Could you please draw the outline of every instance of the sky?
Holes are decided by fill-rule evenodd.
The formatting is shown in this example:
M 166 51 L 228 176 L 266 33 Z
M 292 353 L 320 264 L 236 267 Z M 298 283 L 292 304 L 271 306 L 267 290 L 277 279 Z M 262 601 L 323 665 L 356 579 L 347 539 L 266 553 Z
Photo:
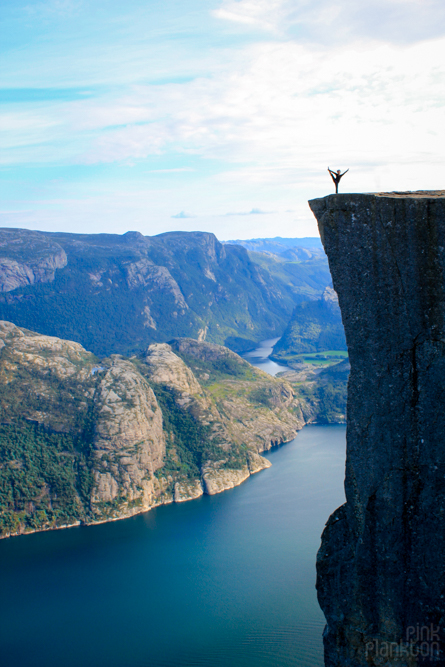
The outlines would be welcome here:
M 349 170 L 340 184 L 341 193 L 445 188 L 445 2 L 437 0 L 193 0 L 2 0 L 0 54 L 1 59 L 0 120 L 1 226 L 84 233 L 123 233 L 133 229 L 149 236 L 173 230 L 214 232 L 220 240 L 283 236 L 298 237 L 319 235 L 306 201 L 334 192 L 327 168 Z

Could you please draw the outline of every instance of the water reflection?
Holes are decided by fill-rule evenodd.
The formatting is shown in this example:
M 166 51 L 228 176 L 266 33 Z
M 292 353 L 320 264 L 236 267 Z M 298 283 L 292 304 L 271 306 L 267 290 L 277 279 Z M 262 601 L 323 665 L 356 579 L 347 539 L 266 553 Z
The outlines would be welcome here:
M 261 341 L 258 348 L 242 355 L 249 363 L 273 376 L 282 371 L 290 369 L 286 366 L 275 362 L 268 358 L 272 352 L 273 346 L 279 341 L 279 336 L 278 338 L 268 339 Z

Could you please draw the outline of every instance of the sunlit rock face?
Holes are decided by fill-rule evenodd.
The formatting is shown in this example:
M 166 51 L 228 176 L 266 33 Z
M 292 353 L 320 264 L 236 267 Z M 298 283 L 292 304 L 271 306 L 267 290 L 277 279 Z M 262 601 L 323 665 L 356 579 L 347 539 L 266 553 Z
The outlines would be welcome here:
M 40 283 L 50 282 L 54 280 L 56 270 L 66 267 L 67 257 L 63 248 L 56 242 L 46 237 L 43 233 L 22 229 L 16 230 L 0 229 L 0 292 L 10 292 L 17 288 Z
M 445 403 L 445 191 L 334 195 L 309 202 L 316 217 L 342 312 L 351 366 L 348 394 L 347 421 L 346 504 L 334 512 L 326 525 L 318 558 L 318 599 L 328 621 L 325 633 L 325 664 L 329 666 L 354 667 L 364 665 L 445 665 Z

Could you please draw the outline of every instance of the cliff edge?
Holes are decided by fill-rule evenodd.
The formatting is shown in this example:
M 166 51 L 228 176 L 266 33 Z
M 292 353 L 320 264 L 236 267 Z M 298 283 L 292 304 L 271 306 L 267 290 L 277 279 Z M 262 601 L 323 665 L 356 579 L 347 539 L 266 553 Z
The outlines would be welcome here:
M 445 190 L 370 194 L 339 194 L 309 202 L 318 224 L 341 308 L 351 366 L 348 393 L 347 422 L 346 503 L 330 517 L 323 534 L 317 561 L 317 585 L 319 601 L 328 622 L 324 633 L 326 666 L 331 667 L 441 665 L 445 664 L 445 286 Z

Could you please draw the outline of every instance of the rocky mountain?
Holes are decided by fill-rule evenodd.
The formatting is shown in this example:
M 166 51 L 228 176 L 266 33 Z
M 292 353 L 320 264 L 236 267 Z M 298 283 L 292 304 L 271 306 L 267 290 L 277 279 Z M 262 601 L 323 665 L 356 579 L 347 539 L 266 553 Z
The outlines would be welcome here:
M 277 260 L 258 254 L 260 262 L 239 245 L 221 244 L 214 235 L 202 232 L 173 232 L 147 238 L 135 231 L 121 235 L 105 234 L 95 235 L 34 232 L 22 229 L 1 229 L 0 234 L 0 318 L 41 333 L 75 341 L 100 356 L 118 353 L 126 355 L 141 351 L 154 342 L 165 342 L 174 337 L 190 337 L 226 345 L 238 351 L 254 347 L 256 341 L 280 334 L 285 327 L 296 304 L 303 300 L 319 297 L 330 280 L 326 259 L 322 257 L 312 262 L 299 262 L 282 258 Z
M 320 299 L 300 303 L 295 307 L 291 319 L 282 336 L 273 349 L 272 358 L 278 361 L 293 362 L 300 354 L 333 350 L 347 350 L 346 342 L 337 295 L 332 288 L 327 287 Z
M 319 601 L 328 622 L 325 632 L 325 665 L 331 667 L 445 665 L 445 606 L 444 577 L 445 545 L 445 405 L 445 191 L 369 194 L 339 194 L 309 202 L 318 222 L 343 316 L 351 366 L 348 390 L 347 422 L 346 503 L 333 513 L 325 528 L 317 561 Z
M 274 445 L 290 440 L 305 423 L 301 407 L 290 384 L 284 379 L 276 379 L 253 367 L 229 349 L 210 343 L 178 338 L 168 343 L 153 343 L 140 354 L 129 359 L 116 354 L 100 359 L 77 343 L 35 333 L 3 320 L 0 325 L 0 526 L 2 536 L 81 523 L 94 523 L 129 516 L 163 503 L 184 501 L 206 493 L 213 494 L 234 486 L 270 464 L 260 454 Z

